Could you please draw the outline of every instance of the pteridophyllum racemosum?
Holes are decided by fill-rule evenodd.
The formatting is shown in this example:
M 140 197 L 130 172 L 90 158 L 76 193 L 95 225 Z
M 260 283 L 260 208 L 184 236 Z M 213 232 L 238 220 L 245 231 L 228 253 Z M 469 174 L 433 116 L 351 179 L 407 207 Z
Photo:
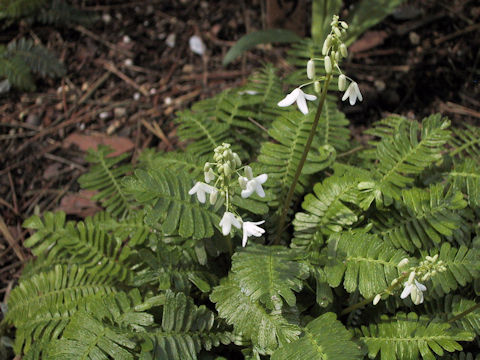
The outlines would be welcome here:
M 348 55 L 346 46 L 343 41 L 348 27 L 347 23 L 343 21 L 339 21 L 339 17 L 335 14 L 331 23 L 331 31 L 324 42 L 322 50 L 322 58 L 312 58 L 307 63 L 307 76 L 311 81 L 301 85 L 295 89 L 279 102 L 277 106 L 284 107 L 289 106 L 296 102 L 299 109 L 305 115 L 309 113 L 307 100 L 312 101 L 317 99 L 316 95 L 307 94 L 303 92 L 302 88 L 313 83 L 315 92 L 320 96 L 313 124 L 293 180 L 288 192 L 280 214 L 276 237 L 273 243 L 278 244 L 280 240 L 280 235 L 284 228 L 285 223 L 288 210 L 291 203 L 295 188 L 304 165 L 315 134 L 326 97 L 329 83 L 337 76 L 338 86 L 339 91 L 345 91 L 342 100 L 349 99 L 350 104 L 354 105 L 357 100 L 362 101 L 363 99 L 357 83 L 343 73 L 340 67 L 341 60 Z M 323 62 L 324 66 L 325 74 L 318 75 L 315 67 L 316 62 Z M 347 88 L 347 81 L 351 82 Z
M 231 237 L 232 232 L 235 228 L 243 231 L 242 246 L 245 247 L 249 236 L 261 237 L 266 231 L 259 226 L 264 223 L 264 220 L 256 222 L 244 221 L 238 213 L 236 208 L 231 201 L 235 187 L 241 186 L 241 197 L 246 198 L 255 193 L 264 198 L 265 194 L 262 186 L 268 179 L 267 174 L 262 174 L 254 177 L 252 170 L 249 165 L 243 166 L 238 154 L 232 151 L 230 144 L 225 143 L 214 149 L 214 163 L 207 162 L 204 167 L 204 176 L 205 182 L 198 182 L 190 189 L 189 194 L 192 195 L 196 194 L 198 199 L 201 203 L 205 203 L 206 199 L 206 194 L 209 194 L 209 200 L 212 205 L 216 203 L 219 194 L 224 200 L 225 210 L 219 225 L 222 230 L 222 234 L 227 237 L 230 253 L 233 252 Z

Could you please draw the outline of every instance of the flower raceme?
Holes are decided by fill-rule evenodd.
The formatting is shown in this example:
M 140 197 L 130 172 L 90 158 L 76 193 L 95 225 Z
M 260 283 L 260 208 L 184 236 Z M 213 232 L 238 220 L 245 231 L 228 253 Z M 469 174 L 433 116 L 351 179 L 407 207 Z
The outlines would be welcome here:
M 315 95 L 305 94 L 300 88 L 296 88 L 276 105 L 280 107 L 286 107 L 292 105 L 295 101 L 299 109 L 304 115 L 308 114 L 308 108 L 306 100 L 313 101 L 317 98 Z
M 422 284 L 418 282 L 415 278 L 415 272 L 411 272 L 408 281 L 404 283 L 405 287 L 400 297 L 404 299 L 410 295 L 412 302 L 416 305 L 422 304 L 424 299 L 423 292 L 428 289 Z

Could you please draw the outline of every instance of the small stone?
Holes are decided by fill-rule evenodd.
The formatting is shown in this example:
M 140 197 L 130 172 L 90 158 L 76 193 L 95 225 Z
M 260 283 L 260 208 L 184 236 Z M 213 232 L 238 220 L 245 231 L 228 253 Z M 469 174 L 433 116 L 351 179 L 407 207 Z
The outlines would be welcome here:
M 412 45 L 416 45 L 420 44 L 420 37 L 417 33 L 412 31 L 412 32 L 409 33 L 409 39 Z
M 171 47 L 171 48 L 175 47 L 176 39 L 176 35 L 175 33 L 170 33 L 166 39 L 166 42 L 167 46 Z
M 106 13 L 105 12 L 102 16 L 102 19 L 104 23 L 109 24 L 112 20 L 112 18 L 110 14 Z
M 126 43 L 126 44 L 131 42 L 131 38 L 127 35 L 124 35 L 122 39 L 123 42 Z
M 171 97 L 166 97 L 164 100 L 165 105 L 167 105 L 167 106 L 172 104 L 172 100 Z
M 135 92 L 133 96 L 133 98 L 136 102 L 137 101 L 140 99 L 141 95 L 139 92 Z
M 114 116 L 117 117 L 122 117 L 126 116 L 127 113 L 126 108 L 122 107 L 117 107 L 119 108 L 114 108 Z
M 110 117 L 110 113 L 105 111 L 106 112 L 102 112 L 98 114 L 99 118 L 103 120 L 108 118 Z
M 133 65 L 133 63 L 132 59 L 125 59 L 124 64 L 129 67 Z

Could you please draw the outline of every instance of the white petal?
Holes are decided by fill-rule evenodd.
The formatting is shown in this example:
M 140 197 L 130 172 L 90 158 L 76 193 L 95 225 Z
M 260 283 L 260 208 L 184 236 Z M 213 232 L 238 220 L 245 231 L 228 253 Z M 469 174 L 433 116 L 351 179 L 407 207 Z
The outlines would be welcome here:
M 424 291 L 428 290 L 427 289 L 426 286 L 422 284 L 415 280 L 415 284 L 419 290 Z
M 204 191 L 200 190 L 196 192 L 198 200 L 198 201 L 202 203 L 205 203 L 206 199 L 206 195 Z
M 300 89 L 296 88 L 276 105 L 283 107 L 289 106 L 291 105 L 296 101 L 300 91 L 302 91 Z
M 357 98 L 358 98 L 360 102 L 361 100 L 362 102 L 363 98 L 357 83 L 356 82 L 352 83 L 354 84 L 354 91 L 356 94 Z
M 405 283 L 406 285 L 403 291 L 400 296 L 401 299 L 404 299 L 409 296 L 414 286 L 412 284 L 406 283 Z
M 266 174 L 262 174 L 256 177 L 255 176 L 255 180 L 258 182 L 256 183 L 262 184 L 266 182 L 268 178 L 268 175 Z
M 349 98 L 350 105 L 354 106 L 353 105 L 355 104 L 357 97 L 356 93 L 354 92 L 356 91 L 351 91 Z
M 352 91 L 352 89 L 351 85 L 350 85 L 345 92 L 342 98 L 342 101 L 344 101 L 348 98 L 349 98 L 350 95 Z
M 245 231 L 243 231 L 242 243 L 242 247 L 245 247 L 247 243 L 248 237 L 248 233 Z
M 195 194 L 198 190 L 198 188 L 200 183 L 198 182 L 189 190 L 188 194 L 191 195 Z
M 306 100 L 313 101 L 317 99 L 318 98 L 314 95 L 304 93 L 304 98 L 305 96 Z
M 257 184 L 257 187 L 256 185 L 255 191 L 259 197 L 265 197 L 265 193 L 261 185 L 262 184 Z
M 244 190 L 242 190 L 241 194 L 242 198 L 247 198 L 252 195 L 255 190 L 255 188 L 252 184 L 250 180 L 247 184 L 246 189 Z
M 297 105 L 300 111 L 304 114 L 308 114 L 308 108 L 303 92 L 296 98 Z

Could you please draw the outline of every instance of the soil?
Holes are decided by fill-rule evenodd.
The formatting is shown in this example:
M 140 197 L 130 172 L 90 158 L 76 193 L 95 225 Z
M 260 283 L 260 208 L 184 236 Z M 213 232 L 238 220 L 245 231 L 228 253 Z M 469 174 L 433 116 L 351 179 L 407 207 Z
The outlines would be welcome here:
M 98 210 L 98 206 L 89 199 L 91 194 L 79 191 L 77 178 L 86 171 L 85 149 L 93 144 L 108 143 L 120 152 L 131 151 L 133 163 L 141 150 L 150 147 L 169 150 L 179 147 L 173 120 L 176 111 L 187 108 L 195 101 L 211 96 L 226 88 L 244 83 L 249 74 L 267 61 L 272 61 L 280 68 L 286 69 L 284 46 L 268 46 L 253 50 L 225 68 L 221 63 L 224 55 L 237 39 L 246 33 L 263 28 L 267 15 L 262 0 L 222 1 L 77 1 L 77 5 L 93 12 L 99 18 L 88 26 L 58 27 L 23 23 L 12 25 L 2 33 L 0 43 L 24 36 L 37 39 L 57 53 L 68 69 L 64 79 L 37 79 L 37 91 L 29 93 L 13 90 L 0 96 L 0 303 L 7 297 L 18 278 L 25 262 L 33 256 L 22 244 L 30 234 L 21 226 L 24 220 L 34 214 L 63 209 L 73 218 L 80 218 Z M 419 119 L 439 111 L 456 123 L 480 124 L 480 20 L 480 4 L 473 0 L 409 1 L 393 14 L 371 29 L 354 44 L 344 68 L 359 84 L 365 100 L 354 108 L 339 101 L 339 105 L 351 120 L 353 133 L 359 136 L 362 129 L 392 112 Z M 195 34 L 201 36 L 207 49 L 205 57 L 195 54 L 189 49 L 189 38 Z M 347 15 L 357 1 L 348 1 L 341 16 Z M 301 31 L 308 31 L 308 22 Z

